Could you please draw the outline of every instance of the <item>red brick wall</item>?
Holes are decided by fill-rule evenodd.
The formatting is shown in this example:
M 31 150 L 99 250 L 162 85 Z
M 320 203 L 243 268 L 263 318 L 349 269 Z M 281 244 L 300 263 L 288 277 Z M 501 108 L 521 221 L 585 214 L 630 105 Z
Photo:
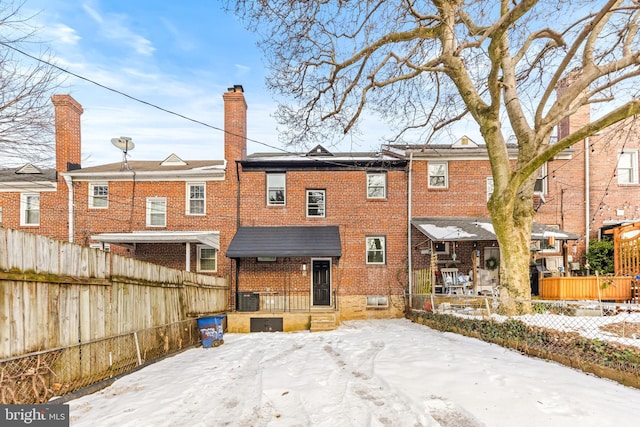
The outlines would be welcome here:
M 339 225 L 343 256 L 338 260 L 333 259 L 333 287 L 342 295 L 401 294 L 406 280 L 407 211 L 406 200 L 407 183 L 405 171 L 389 171 L 387 175 L 387 198 L 383 200 L 366 199 L 366 170 L 344 171 L 326 170 L 322 171 L 307 170 L 286 172 L 286 206 L 266 206 L 266 175 L 264 171 L 241 172 L 241 223 L 245 226 L 322 225 Z M 386 241 L 386 265 L 366 265 L 366 253 L 365 240 L 366 236 L 384 236 Z M 322 218 L 306 218 L 306 189 L 326 189 L 326 216 Z M 262 286 L 267 279 L 280 280 L 279 272 L 272 278 L 263 274 L 255 275 L 243 267 L 240 277 L 240 285 L 247 290 Z M 301 261 L 310 265 L 310 259 L 291 261 L 293 269 L 299 269 Z M 309 285 L 308 277 L 303 280 Z
M 448 161 L 448 189 L 428 188 L 428 160 L 413 160 L 412 185 L 413 190 L 412 201 L 412 217 L 458 216 L 477 216 L 488 217 L 489 213 L 486 206 L 487 200 L 486 182 L 488 177 L 492 177 L 489 160 L 454 160 Z

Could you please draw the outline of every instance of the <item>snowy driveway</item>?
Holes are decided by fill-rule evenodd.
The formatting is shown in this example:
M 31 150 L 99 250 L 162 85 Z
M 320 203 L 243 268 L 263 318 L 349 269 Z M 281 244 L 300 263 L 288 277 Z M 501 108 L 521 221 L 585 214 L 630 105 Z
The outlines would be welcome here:
M 437 332 L 404 319 L 347 322 L 336 331 L 321 333 L 280 333 L 226 334 L 222 347 L 191 349 L 122 378 L 106 389 L 70 402 L 71 426 L 208 426 L 497 426 L 538 427 L 635 426 L 640 412 L 640 391 L 582 373 L 560 365 L 530 358 L 500 347 L 454 334 Z

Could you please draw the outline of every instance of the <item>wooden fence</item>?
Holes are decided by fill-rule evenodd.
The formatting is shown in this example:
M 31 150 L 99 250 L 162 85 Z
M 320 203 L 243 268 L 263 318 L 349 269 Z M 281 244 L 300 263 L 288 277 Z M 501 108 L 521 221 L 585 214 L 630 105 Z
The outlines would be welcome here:
M 172 269 L 86 247 L 0 227 L 0 359 L 43 350 L 67 346 L 177 322 L 202 315 L 224 312 L 228 307 L 228 287 L 225 279 Z
M 631 300 L 631 277 L 616 277 L 576 276 L 574 277 L 549 277 L 540 279 L 539 292 L 541 298 L 547 300 L 584 300 L 627 301 Z

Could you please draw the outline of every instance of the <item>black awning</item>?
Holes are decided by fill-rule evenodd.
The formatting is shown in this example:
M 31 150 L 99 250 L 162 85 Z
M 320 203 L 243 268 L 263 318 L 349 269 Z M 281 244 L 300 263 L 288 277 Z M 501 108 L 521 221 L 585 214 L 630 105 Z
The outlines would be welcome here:
M 342 253 L 338 226 L 264 226 L 248 227 L 244 226 L 238 229 L 226 252 L 226 256 L 230 258 L 271 257 L 313 256 L 340 257 Z

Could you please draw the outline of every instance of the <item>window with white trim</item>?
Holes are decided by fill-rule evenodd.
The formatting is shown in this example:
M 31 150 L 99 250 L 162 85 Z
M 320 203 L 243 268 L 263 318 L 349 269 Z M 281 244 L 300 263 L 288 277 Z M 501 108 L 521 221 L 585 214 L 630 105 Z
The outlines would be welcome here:
M 372 198 L 381 199 L 386 198 L 386 182 L 387 174 L 383 172 L 381 173 L 367 173 L 367 198 Z
M 205 202 L 206 198 L 206 187 L 204 183 L 187 183 L 187 215 L 206 215 L 206 206 Z
M 306 190 L 306 217 L 325 217 L 325 196 L 326 194 L 324 189 L 320 190 Z
M 155 197 L 153 198 L 146 198 L 146 225 L 149 227 L 166 227 L 166 198 L 162 197 Z
M 28 194 L 25 193 L 20 195 L 20 226 L 40 226 L 40 194 L 36 193 Z
M 548 191 L 548 165 L 546 162 L 540 167 L 538 175 L 534 187 L 534 194 L 539 194 L 546 195 Z
M 381 236 L 374 236 L 370 237 L 366 237 L 366 264 L 385 264 L 386 260 L 385 247 L 385 237 Z
M 494 180 L 492 176 L 486 178 L 486 200 L 488 201 L 492 195 L 494 191 Z
M 286 174 L 282 173 L 270 173 L 266 175 L 267 185 L 267 205 L 285 205 L 286 201 Z
M 620 153 L 617 166 L 618 184 L 638 184 L 638 151 L 634 150 L 626 150 Z
M 429 162 L 428 167 L 428 188 L 448 188 L 448 162 Z
M 204 245 L 197 245 L 198 257 L 198 263 L 197 270 L 203 272 L 217 272 L 217 249 Z
M 89 208 L 96 209 L 101 209 L 108 208 L 108 183 L 89 183 Z

